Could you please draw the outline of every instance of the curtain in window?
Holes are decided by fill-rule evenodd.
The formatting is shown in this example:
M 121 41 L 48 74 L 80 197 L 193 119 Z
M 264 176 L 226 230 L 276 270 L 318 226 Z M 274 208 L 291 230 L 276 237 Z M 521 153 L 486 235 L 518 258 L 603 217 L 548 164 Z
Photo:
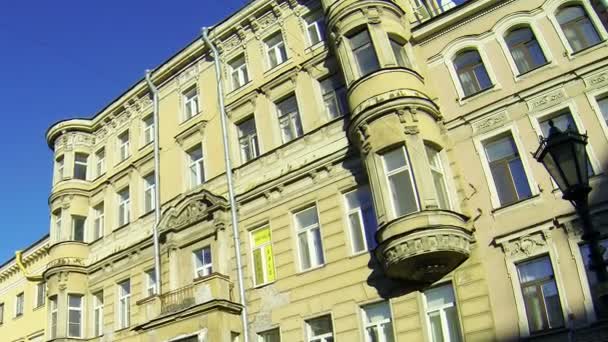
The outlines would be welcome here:
M 465 94 L 472 94 L 476 92 L 477 88 L 470 74 L 468 73 L 459 73 L 459 78 Z
M 518 70 L 520 70 L 520 72 L 529 70 L 532 68 L 531 67 L 526 59 L 525 53 L 522 50 L 518 49 L 512 49 L 511 52 L 514 60 L 517 66 Z

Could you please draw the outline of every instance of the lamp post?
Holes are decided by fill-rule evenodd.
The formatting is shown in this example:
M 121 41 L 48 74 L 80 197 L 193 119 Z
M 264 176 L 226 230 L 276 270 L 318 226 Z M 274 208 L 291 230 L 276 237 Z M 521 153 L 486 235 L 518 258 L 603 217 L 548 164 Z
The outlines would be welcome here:
M 599 243 L 600 235 L 593 226 L 589 211 L 588 196 L 591 190 L 589 183 L 588 162 L 586 148 L 588 135 L 580 134 L 570 126 L 563 132 L 555 126 L 553 122 L 549 121 L 550 130 L 547 137 L 540 140 L 540 145 L 534 155 L 535 159 L 543 164 L 562 192 L 564 199 L 570 201 L 575 208 L 581 220 L 583 231 L 582 239 L 589 244 L 590 269 L 596 274 L 597 282 L 597 292 L 599 299 L 600 308 L 604 310 L 608 309 L 608 274 L 603 256 L 605 250 Z

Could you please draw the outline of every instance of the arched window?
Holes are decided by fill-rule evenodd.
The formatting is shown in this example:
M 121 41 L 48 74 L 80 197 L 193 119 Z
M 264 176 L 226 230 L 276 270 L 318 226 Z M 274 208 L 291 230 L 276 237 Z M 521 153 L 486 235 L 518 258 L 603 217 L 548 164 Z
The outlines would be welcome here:
M 505 40 L 515 63 L 520 74 L 527 72 L 545 64 L 547 61 L 539 44 L 532 30 L 528 27 L 523 27 L 519 28 L 513 29 L 505 36 Z
M 562 7 L 557 13 L 556 18 L 573 51 L 576 52 L 599 43 L 600 39 L 598 32 L 592 23 L 583 7 L 579 5 Z
M 469 96 L 491 87 L 492 83 L 489 77 L 480 55 L 477 50 L 468 50 L 457 54 L 454 60 L 454 65 L 465 96 Z

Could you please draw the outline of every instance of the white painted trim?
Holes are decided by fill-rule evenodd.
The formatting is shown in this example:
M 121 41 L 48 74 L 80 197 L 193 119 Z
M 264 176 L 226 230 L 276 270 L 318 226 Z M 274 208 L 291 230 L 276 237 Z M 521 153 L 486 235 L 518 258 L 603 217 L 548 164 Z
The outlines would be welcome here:
M 164 341 L 167 342 L 178 342 L 183 339 L 185 338 L 194 337 L 196 336 L 198 338 L 198 342 L 206 342 L 207 340 L 207 328 L 204 328 L 196 332 L 188 334 L 183 334 L 179 335 L 167 340 Z
M 604 97 L 608 97 L 608 85 L 604 86 L 604 87 L 586 92 L 585 94 L 598 120 L 606 138 L 608 139 L 608 125 L 603 116 L 600 109 L 598 102 L 598 98 Z

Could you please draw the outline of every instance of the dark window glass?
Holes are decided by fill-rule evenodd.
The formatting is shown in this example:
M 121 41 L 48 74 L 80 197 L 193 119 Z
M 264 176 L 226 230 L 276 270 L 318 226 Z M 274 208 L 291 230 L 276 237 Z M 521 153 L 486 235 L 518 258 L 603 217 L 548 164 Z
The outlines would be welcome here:
M 515 29 L 510 31 L 505 38 L 507 45 L 520 73 L 524 73 L 547 63 L 545 56 L 532 30 L 528 27 Z
M 475 94 L 491 87 L 492 85 L 486 69 L 477 50 L 470 50 L 458 54 L 454 60 L 454 65 L 465 96 L 469 96 Z

